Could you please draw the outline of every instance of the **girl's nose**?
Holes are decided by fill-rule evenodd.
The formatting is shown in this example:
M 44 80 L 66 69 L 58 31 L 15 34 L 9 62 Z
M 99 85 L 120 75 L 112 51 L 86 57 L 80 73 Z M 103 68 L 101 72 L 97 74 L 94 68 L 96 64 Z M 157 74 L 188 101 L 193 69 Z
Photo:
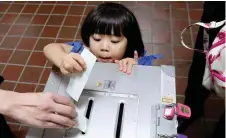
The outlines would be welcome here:
M 109 52 L 109 50 L 104 48 L 101 48 L 101 51 L 104 52 Z
M 109 48 L 107 40 L 106 42 L 105 40 L 102 44 L 102 46 L 100 50 L 103 52 L 109 52 Z
M 109 47 L 108 49 L 105 45 L 105 47 L 101 47 L 100 51 L 101 50 L 103 52 L 109 52 Z

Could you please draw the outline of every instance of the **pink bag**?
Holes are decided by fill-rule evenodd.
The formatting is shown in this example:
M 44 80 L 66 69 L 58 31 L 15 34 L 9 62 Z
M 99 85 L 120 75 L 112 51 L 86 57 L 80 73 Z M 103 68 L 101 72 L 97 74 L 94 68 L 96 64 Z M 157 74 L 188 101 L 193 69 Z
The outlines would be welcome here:
M 226 26 L 225 24 L 226 20 L 223 20 L 225 21 L 206 23 L 200 23 L 202 22 L 195 23 L 187 27 L 182 31 L 181 36 L 181 42 L 183 46 L 189 49 L 201 52 L 205 54 L 206 54 L 206 64 L 205 71 L 202 84 L 206 88 L 210 90 L 212 90 L 220 97 L 225 98 L 226 77 L 226 72 L 225 61 L 226 55 L 225 57 L 226 51 L 226 45 L 225 41 L 226 37 Z M 187 29 L 194 25 L 199 25 L 203 27 L 209 29 L 217 28 L 223 26 L 214 40 L 209 50 L 208 47 L 209 44 L 208 39 L 208 34 L 207 34 L 205 29 L 204 30 L 204 51 L 197 49 L 193 49 L 189 47 L 183 42 L 183 38 L 182 36 L 186 29 Z

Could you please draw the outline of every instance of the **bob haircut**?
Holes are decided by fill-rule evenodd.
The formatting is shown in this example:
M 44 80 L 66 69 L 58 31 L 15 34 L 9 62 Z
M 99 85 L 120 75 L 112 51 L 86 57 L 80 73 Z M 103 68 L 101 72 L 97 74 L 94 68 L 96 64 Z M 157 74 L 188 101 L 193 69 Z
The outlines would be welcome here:
M 136 18 L 132 12 L 124 6 L 120 4 L 114 3 L 103 3 L 98 6 L 89 13 L 85 19 L 83 24 L 81 28 L 81 36 L 84 43 L 85 44 L 89 47 L 89 39 L 91 35 L 96 34 L 112 35 L 117 36 L 125 36 L 127 39 L 127 48 L 124 55 L 124 58 L 129 57 L 133 58 L 134 56 L 134 51 L 137 50 L 138 54 L 139 57 L 144 55 L 144 46 L 142 38 L 140 29 L 137 21 Z

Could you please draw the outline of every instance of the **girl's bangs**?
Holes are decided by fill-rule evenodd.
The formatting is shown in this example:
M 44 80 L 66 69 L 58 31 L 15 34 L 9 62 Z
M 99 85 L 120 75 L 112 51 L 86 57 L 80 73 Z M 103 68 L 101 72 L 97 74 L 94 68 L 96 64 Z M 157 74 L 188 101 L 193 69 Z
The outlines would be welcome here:
M 115 18 L 111 18 L 107 17 L 103 18 L 104 17 L 97 19 L 95 20 L 97 21 L 93 21 L 94 25 L 93 23 L 92 33 L 108 35 L 120 36 L 123 35 L 122 28 L 122 22 L 119 20 Z

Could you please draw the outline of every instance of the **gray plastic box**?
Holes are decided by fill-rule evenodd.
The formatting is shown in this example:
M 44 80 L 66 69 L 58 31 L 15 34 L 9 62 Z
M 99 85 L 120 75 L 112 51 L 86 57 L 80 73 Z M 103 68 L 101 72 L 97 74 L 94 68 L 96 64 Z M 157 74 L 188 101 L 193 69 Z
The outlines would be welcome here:
M 119 71 L 117 64 L 105 63 L 96 63 L 91 73 L 90 77 L 80 98 L 76 105 L 85 115 L 88 107 L 89 100 L 93 100 L 93 104 L 88 123 L 88 128 L 85 134 L 83 134 L 77 129 L 64 130 L 62 129 L 50 129 L 30 128 L 27 134 L 26 138 L 159 138 L 159 135 L 170 135 L 177 134 L 177 122 L 176 117 L 172 120 L 166 120 L 163 116 L 164 103 L 163 101 L 170 101 L 176 104 L 175 75 L 175 68 L 172 66 L 134 66 L 131 76 Z M 66 92 L 67 85 L 69 81 L 69 77 L 60 75 L 57 73 L 52 71 L 50 75 L 45 88 L 44 92 L 56 92 L 59 94 L 68 96 Z M 124 107 L 121 124 L 121 128 L 117 127 L 118 121 L 120 103 L 124 103 Z M 116 129 L 120 130 L 120 134 L 116 134 Z

